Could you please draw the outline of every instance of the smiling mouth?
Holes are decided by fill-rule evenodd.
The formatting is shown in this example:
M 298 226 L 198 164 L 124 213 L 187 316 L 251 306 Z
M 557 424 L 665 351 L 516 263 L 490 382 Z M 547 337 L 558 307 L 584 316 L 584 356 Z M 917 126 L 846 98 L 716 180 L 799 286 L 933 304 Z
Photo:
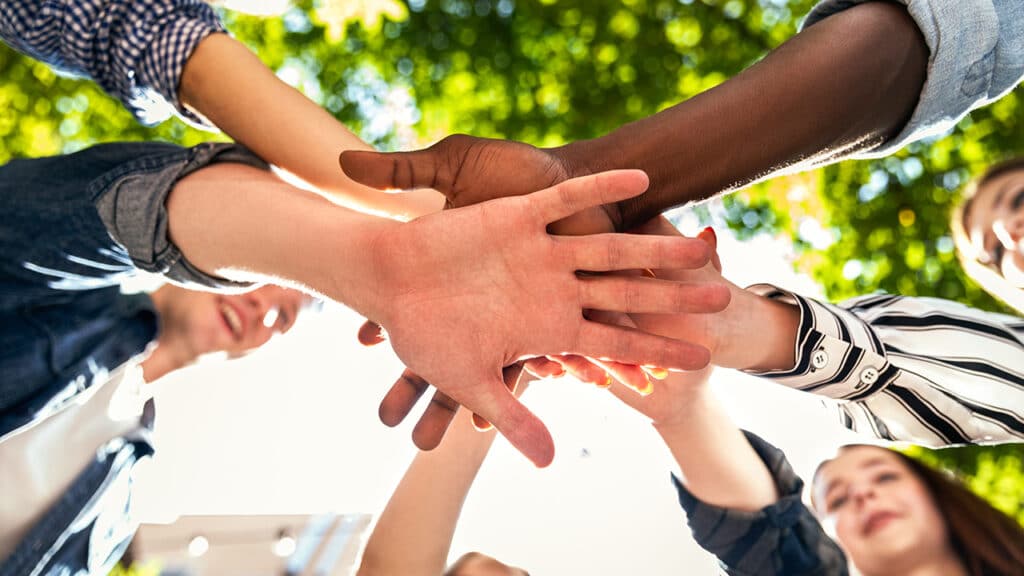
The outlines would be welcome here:
M 225 303 L 221 303 L 220 308 L 221 315 L 236 340 L 241 338 L 243 330 L 243 325 L 241 319 L 236 311 L 229 305 Z
M 877 513 L 871 516 L 866 523 L 863 529 L 864 535 L 868 536 L 887 526 L 889 523 L 897 518 L 896 514 L 888 512 L 884 512 L 880 513 Z

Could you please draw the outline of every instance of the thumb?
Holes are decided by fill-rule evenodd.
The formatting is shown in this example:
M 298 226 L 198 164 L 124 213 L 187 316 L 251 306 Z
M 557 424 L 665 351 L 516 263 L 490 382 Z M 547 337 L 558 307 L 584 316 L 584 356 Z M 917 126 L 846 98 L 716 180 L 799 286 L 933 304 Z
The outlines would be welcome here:
M 419 188 L 433 188 L 439 185 L 440 157 L 432 147 L 422 150 L 407 152 L 384 153 L 367 151 L 343 151 L 339 157 L 339 164 L 347 176 L 360 184 L 379 189 L 398 189 L 405 190 Z
M 494 410 L 482 411 L 481 415 L 488 421 L 508 440 L 510 444 L 540 468 L 548 466 L 554 459 L 554 444 L 550 433 L 540 419 L 514 397 L 511 391 L 504 389 L 493 403 Z M 499 383 L 485 386 L 490 389 L 495 389 Z

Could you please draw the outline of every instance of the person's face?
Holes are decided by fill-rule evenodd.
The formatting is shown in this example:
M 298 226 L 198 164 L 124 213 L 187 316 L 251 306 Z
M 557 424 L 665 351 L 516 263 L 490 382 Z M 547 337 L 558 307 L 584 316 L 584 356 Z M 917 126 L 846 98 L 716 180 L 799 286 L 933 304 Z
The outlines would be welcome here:
M 909 568 L 921 561 L 941 552 L 949 546 L 945 521 L 925 485 L 897 455 L 883 448 L 865 446 L 844 449 L 836 459 L 824 465 L 819 472 L 814 485 L 814 500 L 816 509 L 826 525 L 833 525 L 836 538 L 858 569 L 866 574 L 893 573 L 893 569 Z
M 1007 281 L 1017 288 L 1024 289 L 1024 167 L 1001 174 L 980 186 L 964 217 L 964 228 L 980 259 L 998 270 Z
M 232 356 L 238 356 L 257 348 L 269 341 L 274 334 L 287 332 L 293 325 L 300 310 L 311 301 L 311 297 L 297 290 L 268 285 L 247 293 L 230 295 L 184 290 L 179 297 L 178 318 L 187 334 L 191 349 L 198 355 L 220 352 L 225 352 Z
M 511 567 L 489 556 L 477 553 L 467 555 L 461 559 L 456 570 L 450 576 L 529 576 L 526 571 L 518 568 Z

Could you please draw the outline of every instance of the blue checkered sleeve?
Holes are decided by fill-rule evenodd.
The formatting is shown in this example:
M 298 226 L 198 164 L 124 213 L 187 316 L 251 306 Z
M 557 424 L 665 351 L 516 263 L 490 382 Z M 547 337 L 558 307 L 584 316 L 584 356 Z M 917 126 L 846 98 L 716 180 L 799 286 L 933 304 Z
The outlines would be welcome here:
M 831 540 L 801 499 L 803 484 L 780 450 L 750 432 L 745 432 L 747 438 L 774 478 L 780 497 L 776 503 L 753 513 L 717 507 L 700 501 L 676 478 L 672 478 L 679 495 L 679 502 L 684 509 L 695 541 L 718 558 L 724 570 L 731 576 L 847 576 L 848 570 L 846 558 L 835 542 Z
M 192 124 L 211 129 L 209 122 L 182 106 L 177 97 L 178 84 L 185 63 L 201 40 L 211 33 L 225 31 L 212 7 L 199 0 L 6 0 L 0 4 L 0 38 L 14 48 L 67 73 L 91 78 L 107 92 L 120 100 L 143 124 L 156 124 L 177 113 Z

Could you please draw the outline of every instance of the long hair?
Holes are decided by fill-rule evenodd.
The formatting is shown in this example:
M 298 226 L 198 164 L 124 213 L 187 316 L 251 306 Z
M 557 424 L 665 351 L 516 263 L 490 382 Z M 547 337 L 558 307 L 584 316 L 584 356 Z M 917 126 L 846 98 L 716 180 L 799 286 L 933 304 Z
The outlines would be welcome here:
M 900 452 L 892 451 L 925 486 L 932 500 L 945 522 L 951 546 L 971 576 L 1021 576 L 1024 572 L 1024 528 L 1015 520 L 997 509 L 969 489 L 953 475 L 933 468 Z M 820 465 L 815 473 L 816 479 L 827 461 Z M 842 449 L 852 448 L 860 445 L 850 445 Z
M 998 510 L 954 478 L 902 453 L 895 452 L 914 474 L 923 481 L 946 523 L 952 546 L 972 576 L 1020 576 L 1024 571 L 1024 528 L 1012 518 Z
M 985 255 L 979 254 L 970 240 L 964 220 L 974 200 L 979 188 L 1006 173 L 1017 170 L 1024 170 L 1024 157 L 1017 157 L 992 165 L 979 177 L 971 181 L 964 189 L 962 202 L 952 210 L 950 221 L 951 234 L 955 245 L 958 258 L 966 273 L 986 291 L 1024 314 L 1024 290 L 1011 285 L 1004 278 L 996 263 L 987 262 Z

